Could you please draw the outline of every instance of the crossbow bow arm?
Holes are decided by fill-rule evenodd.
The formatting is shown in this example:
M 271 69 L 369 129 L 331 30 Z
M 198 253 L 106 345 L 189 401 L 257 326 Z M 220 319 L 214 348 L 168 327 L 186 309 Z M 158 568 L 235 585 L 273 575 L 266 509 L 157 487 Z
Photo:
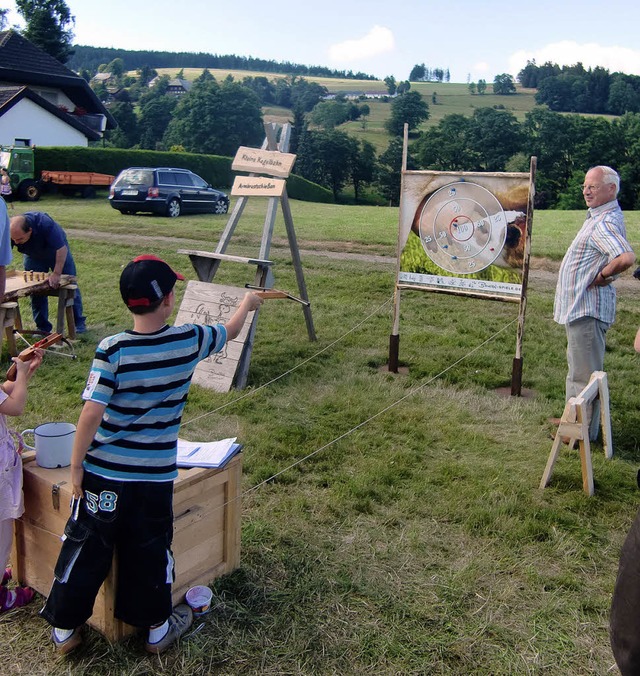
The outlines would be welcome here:
M 24 362 L 30 361 L 34 356 L 37 349 L 45 349 L 63 340 L 63 335 L 59 333 L 53 333 L 38 341 L 31 346 L 22 351 L 17 358 Z M 7 372 L 6 377 L 8 381 L 15 381 L 17 374 L 17 368 L 15 363 L 12 363 Z

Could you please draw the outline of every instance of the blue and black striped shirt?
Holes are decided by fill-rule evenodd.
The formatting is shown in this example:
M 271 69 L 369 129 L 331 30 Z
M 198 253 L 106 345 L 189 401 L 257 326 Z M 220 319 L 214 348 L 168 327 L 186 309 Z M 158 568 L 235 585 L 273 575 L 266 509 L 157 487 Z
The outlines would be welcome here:
M 226 330 L 223 325 L 211 326 L 187 324 L 178 326 L 165 326 L 155 333 L 147 334 L 126 331 L 104 339 L 98 346 L 82 398 L 106 406 L 101 423 L 84 461 L 85 470 L 110 479 L 132 481 L 171 481 L 177 477 L 176 456 L 178 431 L 192 376 L 198 362 L 223 348 L 227 337 Z

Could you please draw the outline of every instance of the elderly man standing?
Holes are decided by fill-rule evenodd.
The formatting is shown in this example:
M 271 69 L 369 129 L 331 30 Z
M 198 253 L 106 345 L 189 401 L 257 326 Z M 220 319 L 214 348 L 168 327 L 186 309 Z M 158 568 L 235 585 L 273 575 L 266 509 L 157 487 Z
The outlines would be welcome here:
M 587 218 L 565 255 L 560 268 L 554 303 L 554 320 L 566 327 L 568 371 L 566 382 L 566 399 L 575 396 L 587 385 L 593 371 L 603 370 L 606 332 L 615 319 L 616 303 L 616 292 L 611 282 L 634 263 L 636 257 L 627 241 L 623 215 L 616 198 L 619 190 L 619 176 L 611 167 L 597 165 L 586 173 L 583 188 L 583 194 L 588 210 Z M 589 432 L 590 440 L 596 440 L 599 427 L 599 404 L 596 400 L 592 411 Z
M 51 272 L 48 279 L 50 287 L 55 289 L 59 287 L 61 274 L 76 275 L 75 263 L 70 251 L 66 235 L 62 227 L 47 214 L 42 212 L 26 212 L 10 219 L 10 232 L 12 242 L 19 252 L 24 254 L 24 269 L 42 272 Z M 48 318 L 48 297 L 33 295 L 31 299 L 33 317 L 38 329 L 49 334 L 53 328 Z M 80 289 L 76 290 L 73 310 L 77 333 L 84 333 L 86 329 L 86 320 L 83 311 Z

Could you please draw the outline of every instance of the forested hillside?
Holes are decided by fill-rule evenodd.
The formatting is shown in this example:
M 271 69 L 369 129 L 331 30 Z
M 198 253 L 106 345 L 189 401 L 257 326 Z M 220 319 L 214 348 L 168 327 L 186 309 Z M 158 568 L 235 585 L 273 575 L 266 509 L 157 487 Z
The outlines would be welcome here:
M 389 76 L 383 81 L 312 75 L 269 73 L 233 68 L 235 57 L 230 57 L 226 67 L 212 70 L 192 65 L 198 55 L 174 54 L 175 59 L 184 59 L 188 66 L 155 68 L 148 63 L 132 69 L 120 56 L 98 64 L 101 76 L 90 81 L 120 125 L 105 142 L 116 147 L 233 155 L 239 145 L 256 145 L 262 141 L 262 121 L 292 122 L 293 128 L 291 151 L 297 153 L 296 173 L 331 190 L 336 200 L 397 204 L 399 199 L 403 125 L 409 123 L 409 168 L 451 171 L 528 171 L 531 156 L 538 157 L 536 208 L 582 208 L 580 186 L 585 169 L 596 164 L 610 164 L 622 174 L 621 202 L 624 208 L 640 208 L 640 113 L 629 112 L 622 116 L 564 115 L 534 103 L 535 90 L 515 85 L 509 77 L 509 87 L 502 87 L 499 75 L 493 83 L 397 82 Z M 111 49 L 101 55 L 108 58 L 116 52 Z
M 523 87 L 537 88 L 536 99 L 537 103 L 547 105 L 551 110 L 569 112 L 621 115 L 627 112 L 640 112 L 640 77 L 619 72 L 611 73 L 606 69 L 601 67 L 585 69 L 581 62 L 571 66 L 562 66 L 549 62 L 539 66 L 532 60 L 519 73 L 518 78 Z
M 101 64 L 109 63 L 116 59 L 121 59 L 126 70 L 136 70 L 144 67 L 159 68 L 206 68 L 210 69 L 223 68 L 237 69 L 268 73 L 279 73 L 295 75 L 308 75 L 366 80 L 375 80 L 375 77 L 364 73 L 332 69 L 320 66 L 308 66 L 300 64 L 233 55 L 219 55 L 206 53 L 174 52 L 142 50 L 137 51 L 112 48 L 104 48 L 80 45 L 73 45 L 74 52 L 67 63 L 68 67 L 77 72 L 87 71 L 91 74 L 95 74 Z

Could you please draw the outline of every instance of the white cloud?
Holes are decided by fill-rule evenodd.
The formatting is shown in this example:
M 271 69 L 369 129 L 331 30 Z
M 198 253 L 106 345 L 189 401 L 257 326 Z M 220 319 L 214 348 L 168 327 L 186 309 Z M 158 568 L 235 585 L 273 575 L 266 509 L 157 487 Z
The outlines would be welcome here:
M 547 45 L 535 51 L 520 50 L 512 54 L 509 58 L 509 72 L 515 75 L 525 66 L 527 61 L 534 59 L 539 66 L 548 61 L 561 65 L 571 65 L 580 62 L 587 68 L 599 66 L 606 68 L 611 72 L 619 71 L 624 73 L 640 75 L 640 51 L 618 46 L 603 46 L 596 43 L 587 43 L 581 44 L 574 41 L 562 41 Z
M 357 39 L 349 40 L 329 46 L 329 58 L 334 62 L 349 62 L 368 58 L 390 52 L 394 49 L 395 45 L 393 33 L 387 28 L 375 25 L 364 37 Z
M 489 63 L 482 61 L 472 64 L 472 73 L 484 74 L 489 71 Z

